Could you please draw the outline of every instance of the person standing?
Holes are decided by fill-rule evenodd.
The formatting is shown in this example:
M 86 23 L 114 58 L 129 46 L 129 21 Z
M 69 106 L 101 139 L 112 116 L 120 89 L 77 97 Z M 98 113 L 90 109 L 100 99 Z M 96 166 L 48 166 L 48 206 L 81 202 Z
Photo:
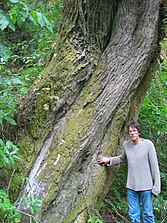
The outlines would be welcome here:
M 155 218 L 153 213 L 152 194 L 159 195 L 161 188 L 160 174 L 158 162 L 156 153 L 155 148 L 153 142 L 148 139 L 141 138 L 140 133 L 140 128 L 139 124 L 135 122 L 128 123 L 128 130 L 130 139 L 123 143 L 123 150 L 122 154 L 118 156 L 112 157 L 99 156 L 97 161 L 101 165 L 113 166 L 121 163 L 125 160 L 127 160 L 128 166 L 128 171 L 127 182 L 126 184 L 128 201 L 130 222 L 133 223 L 140 223 L 140 217 L 141 219 L 140 213 L 142 213 L 142 217 L 143 223 L 155 223 Z

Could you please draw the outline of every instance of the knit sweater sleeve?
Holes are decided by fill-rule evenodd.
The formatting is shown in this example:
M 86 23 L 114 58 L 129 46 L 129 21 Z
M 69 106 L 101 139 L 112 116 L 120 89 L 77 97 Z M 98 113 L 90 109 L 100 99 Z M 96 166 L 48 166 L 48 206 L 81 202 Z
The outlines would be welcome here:
M 154 145 L 151 141 L 150 143 L 149 152 L 149 160 L 151 171 L 153 181 L 153 185 L 152 192 L 153 194 L 158 195 L 160 193 L 161 189 L 160 173 L 159 168 L 156 152 Z
M 125 151 L 123 150 L 121 155 L 108 158 L 110 159 L 110 161 L 109 166 L 113 166 L 118 165 L 124 161 L 126 156 L 125 153 Z

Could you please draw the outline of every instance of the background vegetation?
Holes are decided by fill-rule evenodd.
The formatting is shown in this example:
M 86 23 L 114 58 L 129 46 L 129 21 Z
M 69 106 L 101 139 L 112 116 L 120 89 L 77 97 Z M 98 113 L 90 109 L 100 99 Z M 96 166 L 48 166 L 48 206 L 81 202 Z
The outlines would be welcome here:
M 41 75 L 41 71 L 46 67 L 52 56 L 53 52 L 51 47 L 56 38 L 61 16 L 62 4 L 62 0 L 2 0 L 0 3 L 0 92 L 0 176 L 5 172 L 9 172 L 8 187 L 0 177 L 0 209 L 0 222 L 4 223 L 21 222 L 22 216 L 27 216 L 33 222 L 40 222 L 34 217 L 34 213 L 40 215 L 38 208 L 40 201 L 39 197 L 32 201 L 30 213 L 21 213 L 17 212 L 10 191 L 10 186 L 12 179 L 12 175 L 15 170 L 16 162 L 22 162 L 19 156 L 20 149 L 11 141 L 13 137 L 9 134 L 8 125 L 17 125 L 13 117 L 21 96 L 27 93 L 34 80 Z M 167 122 L 167 107 L 166 103 L 167 95 L 167 38 L 165 38 L 161 44 L 161 58 L 159 62 L 159 67 L 145 98 L 140 112 L 139 121 L 142 127 L 142 137 L 152 139 L 156 146 L 160 165 L 162 184 L 162 192 L 160 196 L 154 198 L 154 206 L 157 219 L 157 222 L 163 222 L 167 221 L 167 172 L 166 161 L 167 157 L 166 148 L 167 134 L 166 136 Z M 100 211 L 98 216 L 90 216 L 87 222 L 128 222 L 128 209 L 127 205 L 125 184 L 126 180 L 126 163 L 120 167 L 109 193 L 104 202 L 104 206 Z M 167 5 L 164 8 L 164 15 L 167 15 Z M 163 18 L 164 25 L 167 25 L 167 18 Z
M 39 206 L 40 202 L 40 198 L 37 197 L 31 201 L 29 213 L 18 212 L 14 203 L 13 196 L 14 191 L 11 192 L 10 188 L 12 180 L 12 176 L 15 171 L 18 162 L 22 162 L 19 156 L 20 149 L 11 141 L 13 137 L 9 133 L 9 125 L 17 125 L 17 124 L 13 117 L 19 103 L 19 99 L 25 94 L 26 94 L 36 78 L 39 77 L 42 71 L 47 65 L 53 53 L 52 46 L 53 41 L 55 41 L 61 16 L 62 5 L 62 1 L 37 0 L 4 0 L 0 2 L 0 189 L 0 215 L 0 223 L 10 223 L 21 222 L 24 217 L 28 218 L 32 222 L 40 222 L 34 215 L 40 216 Z M 4 179 L 3 175 L 8 176 L 8 179 Z M 16 182 L 14 186 L 17 188 L 17 184 L 21 182 Z M 21 179 L 24 181 L 27 179 Z

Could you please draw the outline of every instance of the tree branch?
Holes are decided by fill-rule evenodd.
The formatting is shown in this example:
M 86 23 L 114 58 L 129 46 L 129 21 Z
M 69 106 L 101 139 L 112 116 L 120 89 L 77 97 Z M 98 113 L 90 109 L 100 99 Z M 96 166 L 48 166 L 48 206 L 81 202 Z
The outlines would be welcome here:
M 43 223 L 41 221 L 34 216 L 25 212 L 21 211 L 22 210 L 17 210 L 18 212 L 29 217 L 30 219 L 30 223 L 31 223 L 32 219 L 33 219 L 38 223 Z

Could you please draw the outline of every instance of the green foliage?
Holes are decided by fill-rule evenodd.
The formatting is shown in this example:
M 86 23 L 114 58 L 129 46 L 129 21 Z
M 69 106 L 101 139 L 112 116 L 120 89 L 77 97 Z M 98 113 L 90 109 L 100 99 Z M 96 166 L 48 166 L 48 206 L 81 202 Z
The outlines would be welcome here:
M 53 31 L 52 26 L 48 19 L 47 19 L 45 15 L 39 12 L 31 10 L 25 2 L 20 0 L 14 1 L 13 0 L 9 0 L 8 3 L 8 7 L 10 8 L 8 12 L 8 14 L 0 10 L 0 14 L 1 18 L 0 28 L 2 31 L 8 27 L 13 31 L 17 30 L 16 29 L 16 25 L 20 28 L 23 26 L 26 20 L 30 20 L 31 21 L 35 24 L 40 26 L 41 27 L 46 26 L 52 33 Z M 14 4 L 9 4 L 9 3 L 13 3 Z
M 24 216 L 27 216 L 32 220 L 36 222 L 38 222 L 35 216 L 41 216 L 41 204 L 42 202 L 40 197 L 38 196 L 31 196 L 31 195 L 30 191 L 29 193 L 25 194 L 22 199 L 20 203 L 18 205 L 17 203 L 18 209 L 19 211 L 19 207 L 25 204 L 26 203 L 28 203 L 29 211 L 29 213 L 24 212 L 20 211 Z
M 10 124 L 11 125 L 16 125 L 16 123 L 13 117 L 16 105 L 16 104 L 18 100 L 25 90 L 24 87 L 22 80 L 17 76 L 19 75 L 13 75 L 13 77 L 1 77 L 0 82 L 0 121 L 1 137 L 4 137 L 2 136 L 6 129 L 6 123 Z
M 90 223 L 103 223 L 103 219 L 102 221 L 98 216 L 93 216 L 89 218 L 87 222 Z
M 7 165 L 9 166 L 13 166 L 13 168 L 16 160 L 21 160 L 21 159 L 18 155 L 19 149 L 14 143 L 9 140 L 5 143 L 0 139 L 0 168 L 2 168 L 2 167 Z
M 12 118 L 15 111 L 17 103 L 19 99 L 23 94 L 27 93 L 28 89 L 31 85 L 34 80 L 38 75 L 40 68 L 30 68 L 24 71 L 24 75 L 14 74 L 12 75 L 10 74 L 11 70 L 6 69 L 4 74 L 2 73 L 0 74 L 4 76 L 0 80 L 0 115 L 1 135 L 3 139 L 6 139 L 5 133 L 6 131 L 6 122 L 10 125 L 16 125 L 16 121 Z M 0 168 L 4 168 L 4 166 L 7 171 L 7 167 L 14 169 L 16 168 L 16 161 L 22 161 L 18 154 L 19 153 L 19 149 L 14 143 L 9 140 L 5 142 L 0 138 Z M 1 190 L 0 197 L 0 206 L 3 206 L 3 209 L 0 208 L 1 215 L 0 222 L 5 223 L 13 223 L 21 221 L 22 215 L 16 210 L 16 206 L 10 201 L 7 194 L 5 190 Z M 28 217 L 33 219 L 32 223 L 33 222 L 38 222 L 33 215 L 40 215 L 39 206 L 40 202 L 40 198 L 31 198 L 30 207 L 32 213 L 32 216 Z
M 12 54 L 11 50 L 6 46 L 4 44 L 0 43 L 0 63 L 4 62 L 2 61 L 7 61 Z M 2 41 L 3 42 L 1 39 L 0 37 L 1 42 Z
M 21 222 L 21 216 L 19 212 L 17 212 L 16 207 L 12 204 L 11 203 L 6 192 L 4 190 L 0 189 L 0 222 L 3 223 L 16 223 Z
M 6 139 L 5 134 L 7 130 L 6 127 L 6 123 L 13 125 L 17 125 L 13 117 L 16 107 L 18 101 L 21 96 L 26 93 L 34 80 L 38 75 L 41 68 L 30 68 L 23 71 L 24 75 L 15 74 L 11 75 L 10 73 L 11 71 L 7 69 L 4 74 L 0 73 L 4 76 L 0 80 L 0 112 L 1 138 Z M 0 168 L 7 167 L 15 168 L 16 166 L 15 161 L 22 161 L 18 154 L 19 153 L 19 149 L 14 143 L 9 140 L 6 141 L 6 143 L 0 138 Z M 2 207 L 4 207 L 1 217 L 1 222 L 20 222 L 18 217 L 16 217 L 21 215 L 16 211 L 16 206 L 11 203 L 8 198 L 8 205 Z M 38 206 L 40 201 L 39 198 L 31 198 L 30 207 L 32 214 L 40 215 Z M 35 220 L 32 221 L 37 223 L 33 215 L 30 217 Z M 4 195 L 5 193 L 7 198 L 8 196 L 4 190 L 2 190 Z M 12 211 L 9 213 L 9 209 Z
M 154 197 L 153 199 L 153 203 L 154 207 L 155 215 L 159 217 L 158 218 L 157 222 L 161 222 L 162 220 L 163 218 L 163 220 L 167 218 L 167 200 L 165 200 L 163 196 L 157 196 L 159 197 Z M 167 197 L 167 192 L 166 195 L 165 197 Z
M 162 186 L 162 191 L 160 195 L 156 198 L 154 200 L 155 214 L 157 218 L 157 222 L 161 222 L 167 215 L 167 172 L 166 161 L 167 157 L 166 150 L 166 143 L 167 137 L 166 133 L 167 125 L 167 107 L 166 103 L 167 95 L 167 60 L 164 60 L 161 64 L 154 79 L 153 80 L 151 85 L 144 100 L 141 110 L 140 117 L 139 121 L 142 127 L 142 133 L 145 138 L 149 138 L 155 143 L 159 162 L 160 166 Z
M 163 62 L 160 66 L 160 67 L 154 79 L 153 80 L 151 85 L 145 97 L 140 114 L 140 116 L 142 127 L 144 124 L 144 130 L 149 130 L 149 137 L 153 138 L 154 139 L 160 138 L 165 136 L 167 127 L 167 108 L 166 104 L 167 90 L 167 74 L 166 76 L 167 70 L 167 62 Z M 153 130 L 157 129 L 157 131 Z M 149 123 L 148 121 L 149 118 Z
M 34 0 L 32 5 L 27 6 L 27 2 L 31 1 L 23 1 L 12 1 L 13 5 L 11 8 L 11 2 L 8 1 L 4 3 L 2 3 L 5 13 L 9 12 L 8 13 L 15 26 L 17 25 L 17 18 L 20 17 L 24 18 L 23 20 L 29 17 L 29 18 L 34 19 L 34 23 L 32 23 L 30 27 L 29 23 L 24 23 L 24 29 L 20 28 L 16 29 L 15 33 L 11 33 L 9 29 L 5 29 L 7 41 L 5 41 L 2 34 L 0 48 L 2 51 L 4 60 L 1 61 L 0 70 L 1 71 L 0 78 L 0 130 L 2 139 L 7 137 L 6 135 L 8 131 L 7 124 L 16 125 L 16 121 L 12 118 L 17 107 L 17 104 L 21 96 L 27 93 L 28 90 L 34 81 L 40 74 L 50 59 L 52 52 L 51 44 L 55 38 L 55 32 L 58 26 L 60 20 L 61 10 L 61 1 L 57 1 L 57 4 L 47 6 L 48 12 L 46 16 L 50 18 L 51 21 L 55 23 L 54 33 L 50 33 L 50 31 L 43 27 L 45 22 L 47 22 L 43 15 L 44 7 L 46 11 L 46 7 L 40 2 L 40 7 L 34 6 Z M 42 29 L 36 25 L 38 19 L 41 24 Z M 29 8 L 35 8 L 42 11 L 37 13 L 34 9 Z M 8 58 L 10 53 L 10 59 L 6 62 L 5 62 Z M 8 42 L 8 48 L 4 45 Z M 10 23 L 8 21 L 8 28 Z M 12 50 L 13 56 L 11 53 Z
M 9 28 L 14 32 L 16 31 L 16 27 L 21 28 L 27 23 L 31 22 L 36 25 L 41 27 L 41 28 L 45 26 L 52 34 L 53 32 L 53 28 L 51 23 L 43 13 L 30 9 L 30 8 L 24 1 L 18 0 L 9 0 L 6 4 L 7 9 L 6 11 L 0 10 L 0 29 L 2 33 L 5 29 Z M 0 48 L 0 55 L 1 63 L 2 63 L 8 60 L 11 55 L 11 51 L 8 46 L 5 45 L 5 42 L 3 36 L 0 38 L 2 39 L 4 43 L 1 43 Z
M 34 196 L 36 197 L 30 197 L 30 209 L 33 214 L 40 216 L 41 214 L 41 208 L 40 210 L 41 204 L 42 202 L 40 197 L 38 196 Z
M 6 13 L 1 10 L 0 11 L 0 21 L 1 21 L 0 25 L 0 29 L 3 31 L 8 27 L 13 31 L 15 31 L 15 26 L 13 21 L 10 17 L 10 16 L 6 14 Z
M 56 36 L 56 30 L 57 30 L 61 15 L 61 1 L 57 1 L 57 4 L 46 6 L 43 2 L 39 1 L 39 7 L 32 1 L 32 4 L 27 4 L 31 1 L 23 0 L 8 0 L 1 3 L 2 7 L 0 11 L 0 72 L 1 70 L 0 79 L 0 138 L 0 168 L 5 168 L 6 172 L 9 166 L 11 170 L 16 168 L 15 162 L 21 160 L 18 154 L 19 150 L 15 144 L 6 138 L 8 138 L 8 125 L 17 125 L 14 119 L 14 114 L 17 108 L 20 97 L 25 94 L 44 68 L 49 60 L 52 53 L 52 48 L 50 47 Z M 40 216 L 40 208 L 41 202 L 39 197 L 32 197 L 29 194 L 29 205 L 30 213 L 23 213 L 16 210 L 16 206 L 11 202 L 5 190 L 0 190 L 0 222 L 5 223 L 20 222 L 23 215 L 31 222 L 38 222 L 35 216 Z M 55 23 L 54 31 L 51 23 Z M 8 185 L 8 191 L 10 186 Z
M 12 204 L 5 190 L 1 189 L 0 190 L 0 222 L 3 223 L 14 223 L 21 222 L 22 216 L 19 211 L 14 204 Z M 9 167 L 15 168 L 16 166 L 15 162 L 19 160 L 19 161 L 23 161 L 22 160 L 18 155 L 19 149 L 14 143 L 9 140 L 5 143 L 0 139 L 0 168 Z M 40 197 L 36 196 L 37 197 L 30 197 L 29 207 L 32 214 L 32 215 L 28 215 L 30 218 L 34 220 L 34 222 L 38 222 L 34 216 L 33 215 L 37 215 L 40 216 L 41 212 L 40 213 L 40 208 L 41 202 Z M 24 215 L 25 215 L 28 213 L 20 212 Z
M 17 86 L 22 84 L 21 80 L 15 76 L 11 77 L 13 78 L 1 77 L 0 82 L 0 87 L 1 85 L 0 92 L 0 125 L 2 126 L 4 121 L 6 121 L 11 124 L 14 125 L 16 125 L 16 122 L 11 118 L 9 117 L 13 115 L 15 108 L 14 110 L 14 106 L 18 98 L 18 95 L 15 93 L 17 92 L 15 88 Z M 15 97 L 13 96 L 16 95 Z
M 39 196 L 34 197 L 30 197 L 29 208 L 30 208 L 30 212 L 28 213 L 21 211 L 13 204 L 11 202 L 7 194 L 4 190 L 0 190 L 0 222 L 3 223 L 14 223 L 21 222 L 24 217 L 28 217 L 30 220 L 30 222 L 34 222 L 38 223 L 38 221 L 36 217 L 34 216 L 41 216 L 41 210 L 40 205 L 41 207 L 41 201 Z M 27 197 L 26 195 L 22 201 L 22 203 L 23 205 L 26 201 Z
M 10 74 L 11 70 L 7 69 L 1 69 L 0 82 L 0 122 L 1 138 L 4 138 L 5 133 L 7 133 L 7 124 L 13 125 L 17 125 L 13 117 L 14 115 L 15 109 L 16 111 L 18 100 L 19 102 L 20 97 L 27 93 L 28 90 L 32 84 L 39 74 L 40 70 L 42 70 L 43 69 L 39 67 L 35 67 L 33 68 L 29 68 L 23 71 L 22 70 L 22 74 L 23 75 L 14 73 L 15 74 Z
M 15 205 L 12 204 L 9 199 L 8 195 L 5 190 L 1 189 L 0 190 L 0 222 L 3 223 L 16 223 L 21 221 L 21 216 L 17 210 L 16 209 Z M 15 161 L 18 160 L 20 161 L 21 159 L 18 155 L 19 149 L 14 143 L 9 140 L 5 143 L 0 139 L 0 168 L 7 167 L 9 166 L 13 168 L 15 167 Z

